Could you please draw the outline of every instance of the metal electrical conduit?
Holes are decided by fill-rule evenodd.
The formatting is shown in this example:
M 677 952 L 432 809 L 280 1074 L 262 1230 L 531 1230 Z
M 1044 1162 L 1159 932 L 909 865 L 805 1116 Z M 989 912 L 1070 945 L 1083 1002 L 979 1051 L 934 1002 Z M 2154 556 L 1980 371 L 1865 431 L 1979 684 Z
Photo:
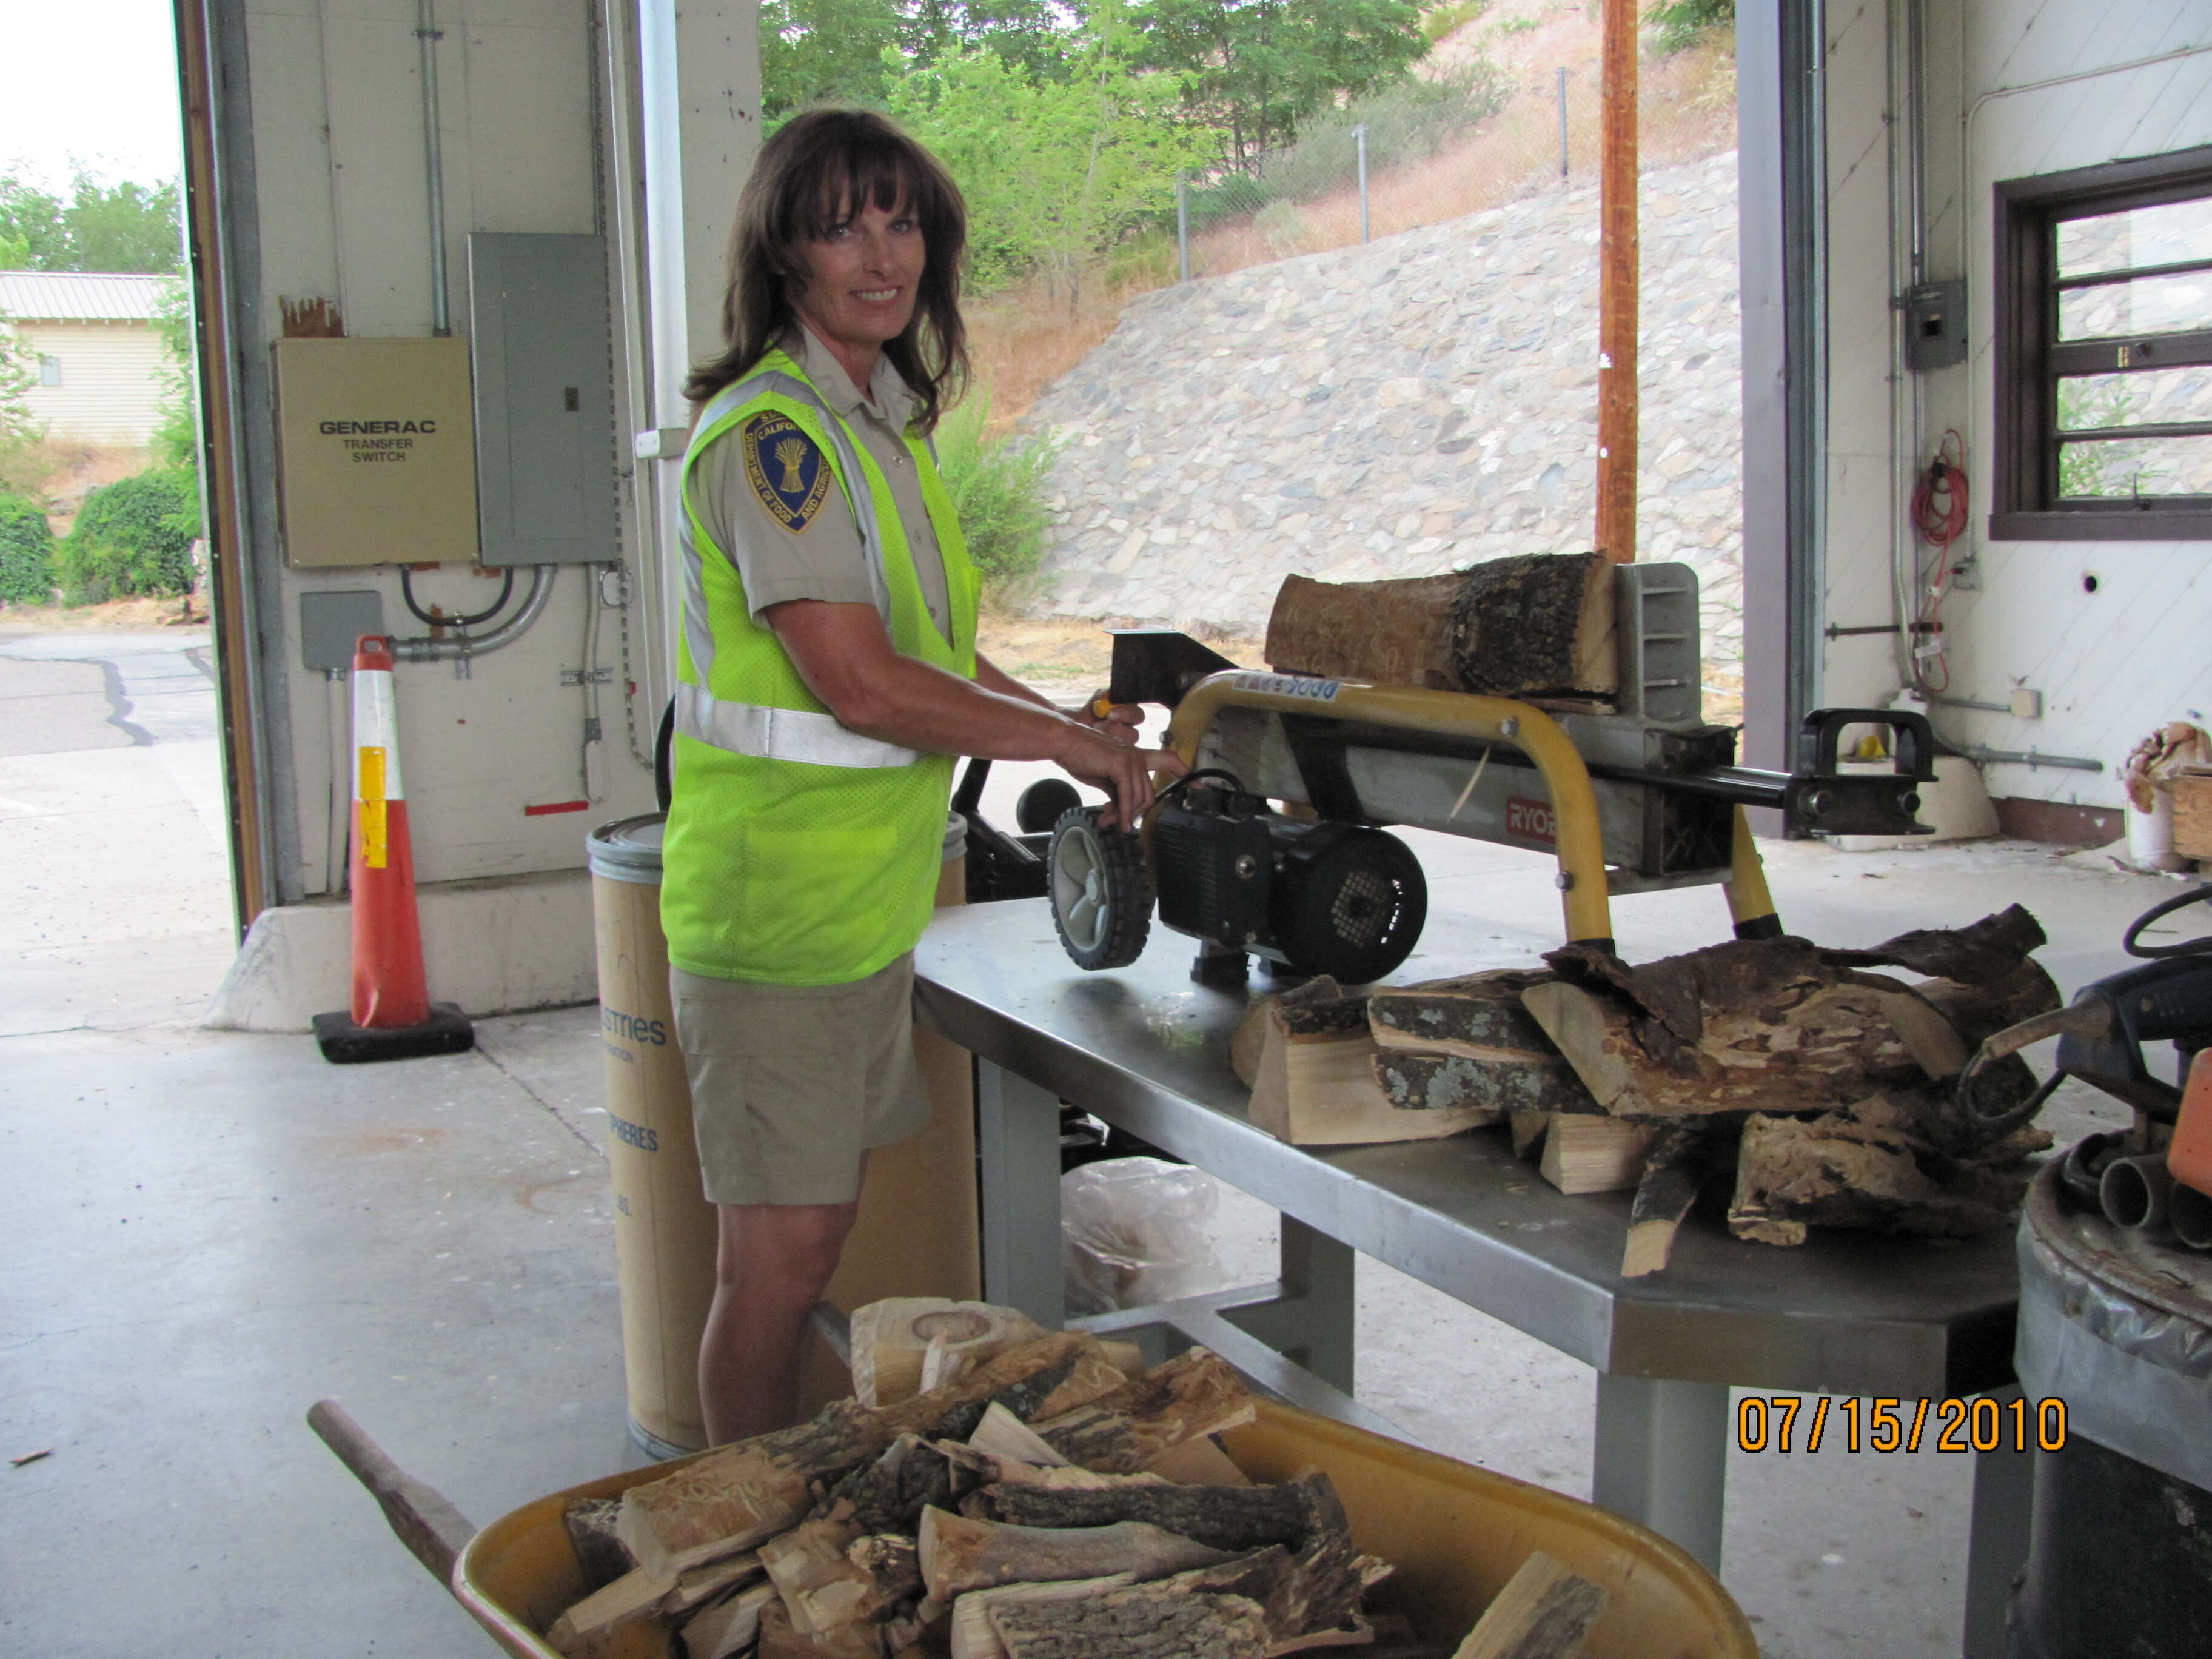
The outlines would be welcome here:
M 445 637 L 426 636 L 392 640 L 392 650 L 396 659 L 413 662 L 471 658 L 500 648 L 520 638 L 533 625 L 548 601 L 559 566 L 551 562 L 533 565 L 531 585 L 518 611 L 489 633 L 473 636 L 459 630 Z

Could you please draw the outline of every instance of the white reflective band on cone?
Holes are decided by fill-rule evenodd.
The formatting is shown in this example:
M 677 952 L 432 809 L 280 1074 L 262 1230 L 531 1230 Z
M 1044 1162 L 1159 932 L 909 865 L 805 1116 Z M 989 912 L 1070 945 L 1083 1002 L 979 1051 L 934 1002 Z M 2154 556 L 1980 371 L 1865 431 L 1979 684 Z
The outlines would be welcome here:
M 353 700 L 354 798 L 358 801 L 404 799 L 397 731 L 393 674 L 385 670 L 356 670 Z M 374 750 L 380 758 L 375 762 L 364 760 Z

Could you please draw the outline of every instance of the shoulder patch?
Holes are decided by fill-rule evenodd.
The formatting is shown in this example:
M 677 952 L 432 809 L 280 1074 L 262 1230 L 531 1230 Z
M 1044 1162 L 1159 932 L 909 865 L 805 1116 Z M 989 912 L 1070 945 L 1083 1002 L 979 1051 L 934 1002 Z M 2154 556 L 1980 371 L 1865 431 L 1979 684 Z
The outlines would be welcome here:
M 765 511 L 790 532 L 801 533 L 809 526 L 827 498 L 833 476 L 818 445 L 804 431 L 782 414 L 769 412 L 757 416 L 744 424 L 740 437 L 747 478 Z

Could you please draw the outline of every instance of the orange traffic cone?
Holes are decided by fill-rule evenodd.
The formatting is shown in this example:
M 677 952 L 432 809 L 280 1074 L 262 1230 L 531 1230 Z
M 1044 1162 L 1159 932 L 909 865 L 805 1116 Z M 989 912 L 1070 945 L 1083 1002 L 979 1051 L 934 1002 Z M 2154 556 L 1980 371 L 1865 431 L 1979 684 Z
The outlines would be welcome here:
M 392 658 L 387 638 L 371 635 L 358 639 L 354 663 L 353 750 L 355 754 L 351 847 L 352 995 L 350 1010 L 317 1015 L 312 1022 L 325 1059 L 340 1064 L 462 1052 L 472 1047 L 472 1025 L 454 1005 L 428 1002 L 412 871 L 411 847 L 399 760 Z

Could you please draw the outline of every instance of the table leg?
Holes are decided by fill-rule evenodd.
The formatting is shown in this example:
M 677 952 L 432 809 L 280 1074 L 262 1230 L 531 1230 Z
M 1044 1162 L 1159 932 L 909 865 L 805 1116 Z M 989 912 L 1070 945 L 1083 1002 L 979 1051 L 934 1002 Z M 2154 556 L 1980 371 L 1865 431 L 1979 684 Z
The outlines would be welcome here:
M 1616 1376 L 1602 1372 L 1598 1375 L 1592 1497 L 1595 1503 L 1653 1529 L 1685 1549 L 1709 1570 L 1718 1574 L 1721 1558 L 1729 1391 L 1727 1384 Z
M 2014 1581 L 2026 1565 L 2029 1552 L 2036 1452 L 2006 1449 L 1975 1454 L 1962 1651 L 1966 1659 L 2006 1659 L 2006 1621 Z M 1989 1392 L 2001 1405 L 2020 1395 L 2016 1384 Z
M 976 1097 L 984 1297 L 994 1304 L 1018 1308 L 1049 1329 L 1060 1329 L 1064 1318 L 1060 1175 L 1060 1114 L 1057 1097 L 988 1060 L 977 1057 Z
M 1355 1253 L 1352 1248 L 1285 1214 L 1281 1218 L 1279 1295 L 1266 1301 L 1220 1308 L 1219 1315 L 1345 1395 L 1354 1395 Z

